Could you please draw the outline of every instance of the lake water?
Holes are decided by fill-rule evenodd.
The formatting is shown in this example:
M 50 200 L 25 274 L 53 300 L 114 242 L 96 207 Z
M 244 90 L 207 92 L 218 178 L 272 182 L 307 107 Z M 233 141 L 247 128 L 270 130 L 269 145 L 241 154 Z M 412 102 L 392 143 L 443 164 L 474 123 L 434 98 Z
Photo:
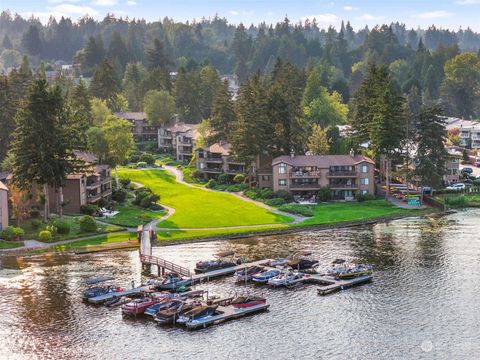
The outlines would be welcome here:
M 316 287 L 312 285 L 293 290 L 277 289 L 247 285 L 249 291 L 267 296 L 271 306 L 268 312 L 192 332 L 173 327 L 158 327 L 154 322 L 142 319 L 123 319 L 120 310 L 86 305 L 80 300 L 84 280 L 96 274 L 112 273 L 122 286 L 129 286 L 133 279 L 139 285 L 141 278 L 138 251 L 133 251 L 74 256 L 42 256 L 26 258 L 3 257 L 0 262 L 0 359 L 316 359 L 477 359 L 480 353 L 480 210 L 469 210 L 435 220 L 413 218 L 360 228 L 306 232 L 293 235 L 229 241 L 191 244 L 154 248 L 154 254 L 192 268 L 196 261 L 209 258 L 218 251 L 231 250 L 248 259 L 256 259 L 287 256 L 296 250 L 311 249 L 324 265 L 339 257 L 374 264 L 376 269 L 373 283 L 323 297 L 317 295 Z M 246 287 L 234 284 L 230 276 L 204 286 L 211 294 L 227 295 Z

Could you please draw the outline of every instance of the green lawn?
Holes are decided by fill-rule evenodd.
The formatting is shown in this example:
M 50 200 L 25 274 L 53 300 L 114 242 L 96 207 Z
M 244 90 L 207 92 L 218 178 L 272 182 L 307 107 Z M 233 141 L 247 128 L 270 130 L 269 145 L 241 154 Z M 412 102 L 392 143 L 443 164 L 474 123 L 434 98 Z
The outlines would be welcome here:
M 148 223 L 154 219 L 162 217 L 166 212 L 165 210 L 153 211 L 146 209 L 141 208 L 137 206 L 127 204 L 120 206 L 116 207 L 116 211 L 119 211 L 119 213 L 113 217 L 109 218 L 102 217 L 98 220 L 108 223 L 125 227 L 136 227 L 141 224 L 145 224 Z
M 72 239 L 85 236 L 93 235 L 96 233 L 89 233 L 81 232 L 80 229 L 79 220 L 82 216 L 64 216 L 62 220 L 70 224 L 70 232 L 67 234 L 59 234 L 51 241 L 59 241 Z M 40 229 L 34 229 L 32 225 L 32 220 L 31 219 L 20 222 L 20 227 L 24 229 L 25 232 L 24 239 L 32 240 L 30 239 L 38 240 L 38 235 L 41 229 L 45 227 L 45 223 L 41 225 Z M 121 228 L 117 226 L 111 225 L 98 224 L 98 232 L 111 232 L 121 230 Z
M 88 239 L 76 241 L 65 244 L 53 246 L 49 248 L 49 250 L 62 251 L 67 251 L 75 249 L 86 246 L 97 245 L 101 245 L 111 243 L 123 242 L 126 241 L 136 239 L 136 233 L 122 232 L 118 233 L 106 234 L 101 235 Z
M 298 225 L 310 225 L 331 224 L 352 221 L 359 221 L 398 215 L 407 215 L 411 214 L 413 216 L 421 214 L 423 211 L 412 209 L 401 209 L 383 200 L 370 200 L 372 201 L 358 202 L 340 202 L 324 204 L 319 204 L 314 207 L 314 216 L 305 220 Z
M 9 241 L 1 240 L 0 238 L 0 249 L 9 249 L 21 247 L 24 245 L 23 241 Z
M 158 227 L 169 228 L 197 228 L 220 227 L 251 225 L 276 224 L 288 223 L 293 220 L 289 217 L 276 214 L 256 205 L 242 200 L 230 194 L 217 192 L 208 192 L 204 190 L 187 186 L 176 182 L 174 177 L 165 171 L 152 169 L 148 170 L 120 169 L 120 176 L 142 184 L 148 187 L 161 196 L 160 203 L 175 209 L 175 213 L 166 220 L 160 223 Z

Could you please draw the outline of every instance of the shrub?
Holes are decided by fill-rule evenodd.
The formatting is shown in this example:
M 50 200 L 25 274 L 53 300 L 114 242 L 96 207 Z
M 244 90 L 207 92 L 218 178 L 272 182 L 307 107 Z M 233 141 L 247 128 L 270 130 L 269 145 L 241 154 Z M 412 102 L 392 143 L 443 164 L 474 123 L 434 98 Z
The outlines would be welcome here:
M 154 165 L 155 163 L 155 159 L 154 155 L 153 155 L 149 153 L 143 153 L 139 158 L 139 162 L 144 162 L 149 165 Z
M 145 162 L 139 161 L 141 162 L 137 162 L 136 166 L 138 167 L 136 168 L 145 168 L 147 167 L 147 163 Z
M 57 227 L 55 225 L 51 224 L 47 224 L 47 227 L 46 225 L 45 230 L 47 230 L 53 235 L 51 236 L 56 236 L 56 235 L 58 231 Z
M 108 201 L 106 199 L 102 198 L 100 198 L 97 202 L 97 206 L 101 208 L 103 208 L 107 206 L 108 205 Z
M 34 219 L 38 219 L 40 216 L 40 212 L 39 210 L 31 209 L 29 213 L 30 217 Z
M 31 220 L 30 224 L 32 228 L 32 229 L 37 230 L 41 227 L 42 223 L 42 221 L 38 219 L 35 218 Z
M 274 197 L 279 198 L 281 198 L 285 200 L 285 202 L 289 202 L 293 201 L 293 195 L 288 192 L 284 190 L 280 190 L 274 193 Z
M 123 188 L 127 188 L 131 183 L 131 179 L 127 178 L 124 178 L 120 179 L 120 183 Z
M 245 180 L 245 175 L 240 173 L 239 173 L 234 176 L 233 181 L 238 184 L 243 183 Z
M 53 223 L 53 224 L 56 228 L 59 235 L 60 234 L 65 235 L 70 233 L 70 225 L 68 222 L 60 220 L 55 220 Z
M 135 190 L 135 199 L 133 200 L 133 204 L 145 208 L 149 208 L 154 204 L 160 200 L 160 196 L 153 193 L 151 189 L 144 187 L 143 188 L 139 188 Z
M 122 188 L 112 191 L 112 198 L 113 200 L 118 202 L 121 203 L 125 202 L 128 193 L 126 192 L 128 191 L 123 188 Z
M 163 210 L 163 207 L 161 205 L 154 203 L 155 204 L 151 204 L 149 209 L 153 211 L 158 211 Z
M 358 194 L 356 197 L 357 201 L 360 202 L 368 201 L 376 199 L 374 198 L 376 197 L 372 194 L 366 193 L 368 194 Z
M 135 153 L 131 155 L 129 161 L 133 163 L 137 163 L 139 161 L 140 157 L 141 154 L 139 153 Z
M 463 195 L 459 196 L 445 197 L 445 203 L 450 206 L 452 207 L 461 208 L 467 207 L 469 202 L 467 198 Z
M 323 187 L 319 190 L 318 195 L 318 201 L 323 202 L 325 202 L 331 200 L 331 191 L 329 187 Z
M 270 199 L 274 198 L 274 193 L 272 189 L 268 188 L 262 188 L 259 193 L 259 198 L 264 199 Z
M 82 217 L 79 222 L 81 232 L 95 232 L 97 229 L 97 225 L 94 218 L 92 216 L 86 215 Z
M 94 215 L 99 212 L 99 208 L 97 205 L 91 204 L 87 204 L 81 206 L 80 210 L 82 214 L 93 216 Z
M 211 179 L 207 182 L 206 187 L 210 189 L 216 188 L 218 184 L 217 183 L 214 179 Z
M 1 234 L 4 239 L 9 241 L 13 241 L 22 240 L 25 233 L 23 229 L 18 227 L 12 226 L 8 226 L 3 230 Z
M 314 216 L 314 207 L 309 205 L 285 204 L 287 205 L 279 206 L 279 210 L 290 213 L 295 214 L 297 214 L 306 217 L 310 217 Z
M 270 206 L 280 206 L 285 204 L 286 203 L 284 199 L 282 198 L 273 198 L 265 201 L 266 204 Z
M 223 173 L 218 176 L 217 181 L 220 184 L 227 184 L 228 180 L 228 174 Z
M 259 197 L 259 190 L 255 189 L 249 189 L 251 190 L 246 190 L 244 193 L 244 195 L 254 200 L 257 200 Z
M 52 233 L 48 230 L 43 230 L 41 231 L 40 231 L 38 236 L 40 241 L 45 242 L 51 242 L 53 239 Z

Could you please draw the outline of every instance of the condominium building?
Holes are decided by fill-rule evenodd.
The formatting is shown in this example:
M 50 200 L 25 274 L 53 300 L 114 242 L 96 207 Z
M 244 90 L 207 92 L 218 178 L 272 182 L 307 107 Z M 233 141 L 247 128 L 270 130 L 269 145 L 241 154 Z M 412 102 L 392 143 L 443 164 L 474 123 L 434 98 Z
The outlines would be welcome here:
M 196 149 L 196 170 L 206 179 L 217 178 L 219 175 L 224 173 L 233 176 L 239 173 L 244 173 L 247 171 L 246 164 L 232 156 L 230 143 L 220 142 L 207 147 Z
M 171 124 L 161 126 L 158 130 L 158 147 L 165 152 L 172 153 L 178 161 L 190 162 L 193 156 L 195 143 L 195 139 L 198 137 L 198 133 L 196 129 L 197 125 L 195 124 L 188 124 L 174 120 Z
M 284 190 L 293 194 L 297 201 L 305 200 L 312 201 L 316 201 L 318 192 L 322 188 L 328 187 L 331 192 L 332 198 L 336 200 L 353 200 L 359 194 L 374 194 L 375 189 L 374 180 L 375 162 L 369 158 L 361 155 L 351 153 L 350 155 L 299 155 L 301 156 L 289 155 L 281 156 L 272 160 L 272 182 L 274 191 Z
M 476 149 L 480 148 L 480 123 L 476 121 L 458 119 L 454 118 L 448 118 L 446 129 L 448 131 L 455 129 L 459 131 L 460 142 L 459 146 L 471 149 Z
M 6 185 L 2 182 L 0 180 L 0 231 L 5 228 L 9 225 L 8 200 L 8 189 Z
M 443 181 L 448 185 L 459 182 L 460 178 L 460 164 L 463 154 L 459 151 L 454 148 L 447 148 L 448 155 L 446 163 L 446 172 L 443 177 Z
M 133 126 L 132 130 L 134 135 L 135 141 L 140 142 L 152 142 L 156 143 L 158 140 L 158 130 L 160 126 L 155 126 L 148 123 L 146 114 L 143 112 L 118 112 L 113 115 L 119 118 L 127 120 L 131 122 Z

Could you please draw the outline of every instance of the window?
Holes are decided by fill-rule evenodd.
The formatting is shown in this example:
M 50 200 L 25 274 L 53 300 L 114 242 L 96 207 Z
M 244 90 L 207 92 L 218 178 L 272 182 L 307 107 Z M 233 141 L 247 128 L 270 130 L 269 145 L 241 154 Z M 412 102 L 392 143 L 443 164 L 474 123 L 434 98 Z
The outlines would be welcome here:
M 265 181 L 269 181 L 270 180 L 270 176 L 268 175 L 262 175 L 262 180 Z
M 285 174 L 286 172 L 286 164 L 282 163 L 279 166 L 279 174 Z
M 362 195 L 368 194 L 368 190 L 363 190 L 361 191 Z
M 202 163 L 198 164 L 200 165 L 200 169 L 204 169 L 205 163 L 200 162 Z
M 284 186 L 288 185 L 286 183 L 286 179 L 279 179 L 278 181 L 278 185 L 280 186 Z
M 361 172 L 363 173 L 367 173 L 368 171 L 368 166 L 367 164 L 363 164 L 361 167 Z
M 360 180 L 360 184 L 363 185 L 369 185 L 369 179 L 367 178 L 361 178 Z

